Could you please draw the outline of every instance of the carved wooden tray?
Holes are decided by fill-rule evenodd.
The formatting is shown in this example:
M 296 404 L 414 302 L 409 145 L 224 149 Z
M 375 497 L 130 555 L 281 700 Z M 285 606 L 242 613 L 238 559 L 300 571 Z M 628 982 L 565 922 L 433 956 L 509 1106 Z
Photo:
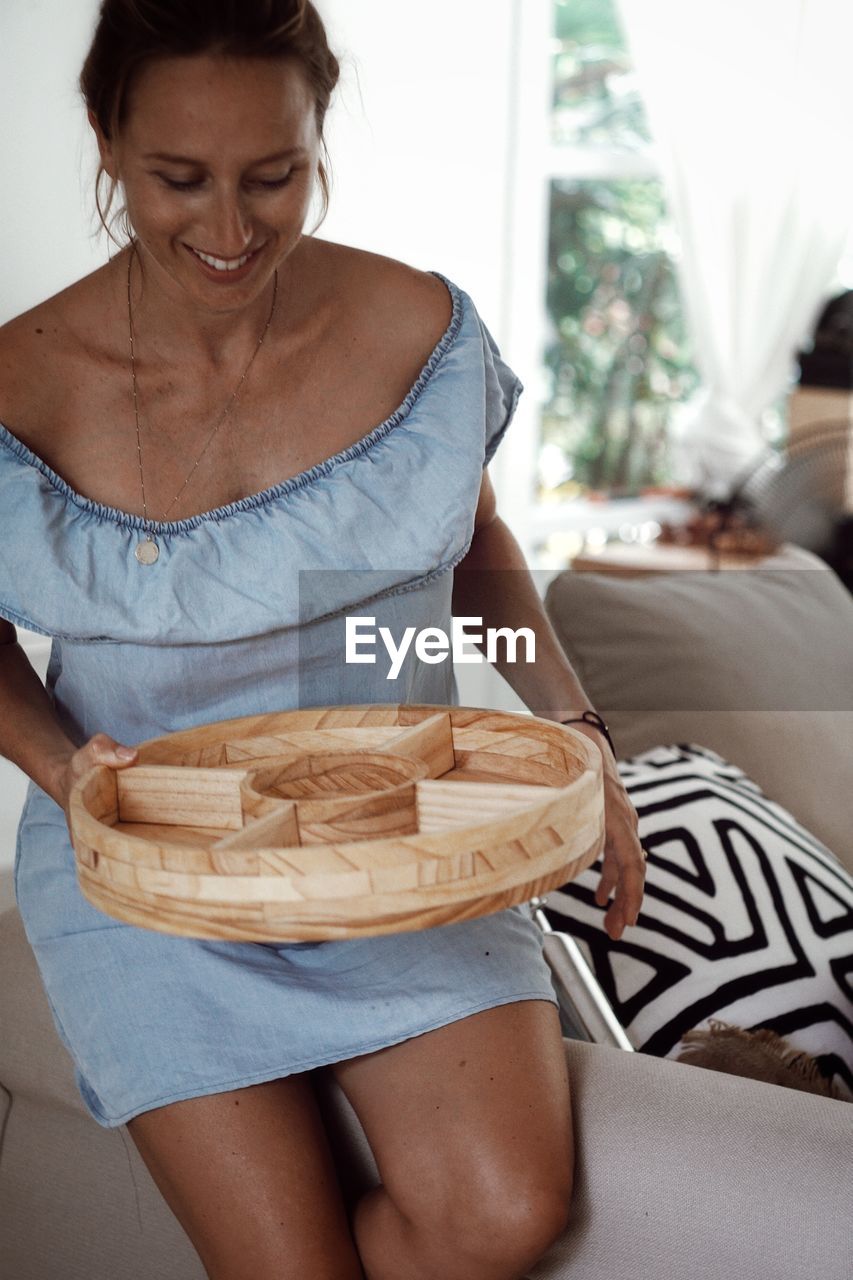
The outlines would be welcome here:
M 601 854 L 604 827 L 601 753 L 582 733 L 537 718 L 464 707 L 376 704 L 325 708 L 251 716 L 200 726 L 139 744 L 138 763 L 120 770 L 98 765 L 76 783 L 69 808 L 80 888 L 92 905 L 126 922 L 173 934 L 203 938 L 264 941 L 326 940 L 415 930 L 489 914 L 546 892 L 585 870 Z

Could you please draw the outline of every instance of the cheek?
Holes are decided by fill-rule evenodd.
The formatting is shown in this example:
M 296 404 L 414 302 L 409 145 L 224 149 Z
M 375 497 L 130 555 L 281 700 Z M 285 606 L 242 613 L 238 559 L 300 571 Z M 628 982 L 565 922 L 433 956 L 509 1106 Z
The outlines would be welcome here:
M 273 195 L 260 198 L 251 205 L 258 222 L 281 226 L 303 222 L 311 202 L 312 188 L 310 181 L 301 180 L 291 182 L 288 186 Z
M 153 188 L 147 184 L 143 186 L 126 186 L 125 197 L 129 215 L 134 224 L 140 228 L 145 227 L 152 231 L 165 230 L 185 224 L 191 215 L 186 203 L 181 203 L 161 187 Z
M 286 189 L 290 197 L 290 210 L 300 217 L 304 218 L 308 212 L 313 195 L 319 184 L 316 168 L 302 172 L 296 176 L 292 184 Z

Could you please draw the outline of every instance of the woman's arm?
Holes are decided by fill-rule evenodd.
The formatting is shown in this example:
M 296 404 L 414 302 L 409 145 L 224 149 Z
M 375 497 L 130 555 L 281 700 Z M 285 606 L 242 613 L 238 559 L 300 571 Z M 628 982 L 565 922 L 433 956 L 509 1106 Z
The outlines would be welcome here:
M 495 496 L 488 474 L 484 472 L 471 547 L 454 574 L 453 615 L 482 618 L 484 627 L 531 628 L 536 636 L 535 665 L 524 662 L 507 663 L 502 656 L 493 664 L 534 715 L 560 721 L 580 714 L 592 705 L 565 654 L 546 614 L 520 546 L 509 528 L 497 514 Z
M 483 477 L 470 550 L 454 574 L 453 615 L 482 618 L 483 629 L 504 627 L 510 629 L 529 628 L 536 637 L 535 663 L 495 661 L 494 665 L 534 715 L 560 722 L 593 707 L 553 631 L 517 540 L 497 514 L 494 492 L 487 473 Z M 626 925 L 635 924 L 642 900 L 646 861 L 638 839 L 636 813 L 624 789 L 606 740 L 594 726 L 572 725 L 600 747 L 604 763 L 606 833 L 603 870 L 595 898 L 599 906 L 607 905 L 615 888 L 615 897 L 605 916 L 605 929 L 614 940 L 620 937 Z
M 49 795 L 58 802 L 57 782 L 63 758 L 75 749 L 58 721 L 46 690 L 17 639 L 17 632 L 13 625 L 0 618 L 0 753 L 19 767 Z
M 101 763 L 118 767 L 132 762 L 136 754 L 136 748 L 120 748 L 107 734 L 96 734 L 85 746 L 78 749 L 62 728 L 45 688 L 18 641 L 15 626 L 0 618 L 0 754 L 14 763 L 57 803 L 65 807 L 72 782 L 94 764 Z M 130 752 L 125 756 L 116 753 L 122 751 Z

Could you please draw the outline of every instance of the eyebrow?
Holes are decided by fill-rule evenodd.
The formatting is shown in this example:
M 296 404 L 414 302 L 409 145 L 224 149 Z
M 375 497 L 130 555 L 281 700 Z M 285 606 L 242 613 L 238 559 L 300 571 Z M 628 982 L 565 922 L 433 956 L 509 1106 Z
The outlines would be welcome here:
M 161 152 L 144 154 L 143 159 L 159 161 L 178 164 L 195 165 L 203 163 L 196 158 Z M 306 149 L 300 146 L 296 146 L 266 156 L 250 162 L 251 165 L 262 165 L 306 153 Z

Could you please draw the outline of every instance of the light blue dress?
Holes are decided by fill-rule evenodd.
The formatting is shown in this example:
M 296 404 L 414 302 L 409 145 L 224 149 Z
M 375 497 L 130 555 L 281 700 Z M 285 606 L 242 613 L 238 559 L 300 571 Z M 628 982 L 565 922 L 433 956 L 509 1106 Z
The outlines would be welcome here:
M 511 419 L 522 388 L 465 292 L 436 271 L 452 295 L 452 319 L 402 404 L 390 417 L 351 447 L 285 482 L 215 510 L 158 526 L 159 560 L 142 566 L 133 553 L 145 529 L 141 518 L 82 497 L 6 428 L 0 424 L 0 616 L 53 638 L 46 685 L 64 729 L 78 746 L 100 730 L 127 744 L 219 719 L 315 705 L 387 701 L 451 704 L 457 701 L 451 664 L 407 660 L 395 681 L 386 678 L 387 667 L 344 662 L 344 617 L 370 616 L 397 636 L 405 626 L 450 628 L 453 571 L 470 545 L 481 475 Z M 109 1128 L 165 1103 L 257 1083 L 376 1050 L 493 1006 L 526 998 L 556 1002 L 537 927 L 524 907 L 469 922 L 398 935 L 314 944 L 236 943 L 179 938 L 120 923 L 89 904 L 78 889 L 73 852 L 62 809 L 31 781 L 18 829 L 14 890 L 60 1036 L 71 1055 L 82 1100 L 97 1123 Z

